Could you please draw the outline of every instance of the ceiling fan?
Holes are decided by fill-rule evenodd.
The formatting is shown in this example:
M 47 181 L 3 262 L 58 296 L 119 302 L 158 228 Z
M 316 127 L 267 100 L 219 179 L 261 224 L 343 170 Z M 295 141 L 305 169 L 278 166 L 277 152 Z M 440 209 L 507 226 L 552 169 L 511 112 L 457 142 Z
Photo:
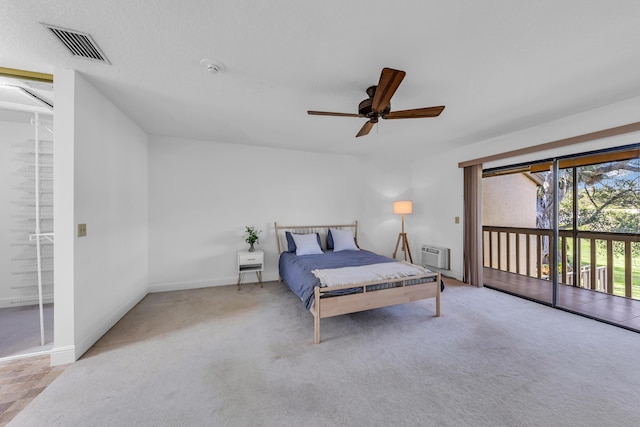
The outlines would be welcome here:
M 390 111 L 390 101 L 406 74 L 405 71 L 397 70 L 389 68 L 383 68 L 380 77 L 378 85 L 367 88 L 366 93 L 370 97 L 359 103 L 358 114 L 317 111 L 306 111 L 310 115 L 317 115 L 347 117 L 357 117 L 370 119 L 363 126 L 355 137 L 367 135 L 380 118 L 387 119 L 398 119 L 421 118 L 438 117 L 446 106 L 437 106 L 431 107 L 397 111 Z

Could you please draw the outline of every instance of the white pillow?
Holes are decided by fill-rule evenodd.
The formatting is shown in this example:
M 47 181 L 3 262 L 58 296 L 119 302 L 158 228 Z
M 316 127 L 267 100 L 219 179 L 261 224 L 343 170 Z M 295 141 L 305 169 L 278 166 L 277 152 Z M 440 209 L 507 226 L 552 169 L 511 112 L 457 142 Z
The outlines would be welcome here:
M 296 245 L 296 255 L 304 255 L 319 254 L 323 254 L 322 250 L 318 244 L 317 236 L 314 232 L 313 234 L 292 234 L 292 236 Z
M 334 245 L 333 252 L 353 250 L 356 251 L 360 249 L 355 245 L 355 240 L 351 231 L 334 229 L 330 229 Z

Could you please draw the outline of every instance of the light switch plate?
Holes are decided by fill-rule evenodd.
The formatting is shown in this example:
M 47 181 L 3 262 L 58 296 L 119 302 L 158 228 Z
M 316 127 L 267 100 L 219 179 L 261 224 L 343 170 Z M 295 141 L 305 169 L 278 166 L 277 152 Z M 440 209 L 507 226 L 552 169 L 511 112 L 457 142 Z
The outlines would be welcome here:
M 85 224 L 78 224 L 78 237 L 85 237 L 87 234 L 87 225 Z
M 454 220 L 455 222 L 455 224 L 459 224 L 460 222 L 460 217 L 458 216 L 456 216 Z

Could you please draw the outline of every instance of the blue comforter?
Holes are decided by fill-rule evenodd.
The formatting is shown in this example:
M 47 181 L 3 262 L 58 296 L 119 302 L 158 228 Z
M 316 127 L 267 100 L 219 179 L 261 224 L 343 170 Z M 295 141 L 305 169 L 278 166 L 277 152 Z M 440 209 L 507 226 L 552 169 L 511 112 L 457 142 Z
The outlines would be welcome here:
M 312 307 L 314 299 L 314 287 L 320 286 L 320 281 L 311 271 L 315 269 L 325 269 L 367 265 L 372 264 L 388 262 L 397 262 L 396 260 L 364 250 L 357 251 L 338 251 L 340 252 L 327 251 L 323 254 L 298 256 L 294 253 L 283 252 L 280 256 L 279 263 L 280 276 L 288 286 L 302 301 L 308 310 Z

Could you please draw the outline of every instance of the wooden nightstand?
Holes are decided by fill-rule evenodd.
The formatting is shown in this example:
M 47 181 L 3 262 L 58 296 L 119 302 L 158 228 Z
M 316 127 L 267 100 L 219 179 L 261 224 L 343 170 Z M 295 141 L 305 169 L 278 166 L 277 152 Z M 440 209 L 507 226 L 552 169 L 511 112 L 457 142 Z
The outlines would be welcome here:
M 243 251 L 239 251 L 237 254 L 238 280 L 238 290 L 240 290 L 240 286 L 244 277 L 244 274 L 248 272 L 255 272 L 257 276 L 259 285 L 263 288 L 262 277 L 262 272 L 264 268 L 264 252 L 260 250 L 253 251 L 255 252 Z

